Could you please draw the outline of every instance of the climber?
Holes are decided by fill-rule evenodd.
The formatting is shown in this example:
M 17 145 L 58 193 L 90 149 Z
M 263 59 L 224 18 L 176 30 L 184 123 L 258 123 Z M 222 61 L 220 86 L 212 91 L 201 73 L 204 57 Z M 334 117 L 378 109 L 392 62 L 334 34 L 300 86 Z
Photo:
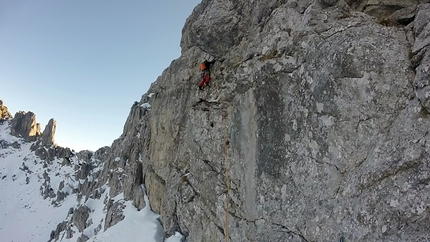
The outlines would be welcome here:
M 210 77 L 210 67 L 214 64 L 215 60 L 214 58 L 212 61 L 208 61 L 208 60 L 203 61 L 200 65 L 200 69 L 202 73 L 201 74 L 201 80 L 198 86 L 200 90 L 203 90 L 203 87 L 209 85 Z

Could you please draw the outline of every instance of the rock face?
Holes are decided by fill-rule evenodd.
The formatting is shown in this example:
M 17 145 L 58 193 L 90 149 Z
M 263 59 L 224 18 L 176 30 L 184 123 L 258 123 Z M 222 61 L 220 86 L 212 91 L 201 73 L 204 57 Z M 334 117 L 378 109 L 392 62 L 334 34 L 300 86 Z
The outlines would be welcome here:
M 413 43 L 412 52 L 414 55 L 413 63 L 416 71 L 416 75 L 414 81 L 414 85 L 416 89 L 416 94 L 422 105 L 430 113 L 430 82 L 429 84 L 430 76 L 430 10 L 430 4 L 419 6 L 419 10 L 416 17 L 413 28 L 415 38 L 415 42 Z
M 80 207 L 74 211 L 72 218 L 72 220 L 80 232 L 82 232 L 87 226 L 87 220 L 89 216 L 90 209 L 86 206 L 82 206 Z
M 420 4 L 428 3 L 428 0 L 347 0 L 346 2 L 353 8 L 357 10 L 362 11 L 372 16 L 376 17 L 381 21 L 385 22 L 385 23 L 389 22 L 394 23 L 405 24 L 409 23 L 413 21 L 417 10 L 417 6 Z
M 12 116 L 8 110 L 9 109 L 5 106 L 4 105 L 2 100 L 0 98 L 0 120 L 4 120 L 11 119 L 12 117 Z
M 54 119 L 50 119 L 44 130 L 42 134 L 42 144 L 46 146 L 54 145 L 54 139 L 56 128 L 56 122 Z
M 429 238 L 430 208 L 429 104 L 429 6 L 428 1 L 380 1 L 286 0 L 260 1 L 204 0 L 194 10 L 185 25 L 181 42 L 182 55 L 167 68 L 141 100 L 133 105 L 122 136 L 114 142 L 107 167 L 124 169 L 124 174 L 109 173 L 112 196 L 124 190 L 134 191 L 143 178 L 153 210 L 161 214 L 160 218 L 167 233 L 179 231 L 187 236 L 187 241 L 220 241 L 227 235 L 231 241 L 338 241 L 342 236 L 348 241 L 421 241 Z M 211 71 L 212 84 L 203 91 L 196 90 L 199 79 L 198 64 L 210 55 L 217 59 Z M 116 182 L 126 173 L 127 184 Z M 228 201 L 228 225 L 226 225 L 226 201 Z
M 22 137 L 27 141 L 34 141 L 39 137 L 41 136 L 40 128 L 40 124 L 36 122 L 36 115 L 31 112 L 27 112 L 21 111 L 16 113 L 10 124 L 11 128 L 11 134 L 18 137 Z
M 85 161 L 76 169 L 76 180 L 82 180 L 77 189 L 84 199 L 100 197 L 104 184 L 108 183 L 110 199 L 121 193 L 139 209 L 145 206 L 142 186 L 144 182 L 152 210 L 158 213 L 167 235 L 179 231 L 191 242 L 222 241 L 227 235 L 231 241 L 338 241 L 343 237 L 347 241 L 425 241 L 429 238 L 430 210 L 430 91 L 429 82 L 430 4 L 426 1 L 368 0 L 364 1 L 342 0 L 203 0 L 186 21 L 181 42 L 182 55 L 169 66 L 141 99 L 132 106 L 121 136 L 108 148 L 99 149 L 94 155 L 84 152 L 77 155 Z M 88 209 L 80 206 L 66 224 L 61 222 L 50 236 L 52 241 L 72 223 L 81 231 L 88 226 Z M 211 70 L 211 85 L 202 91 L 196 89 L 200 74 L 198 63 L 209 57 L 215 57 L 216 61 Z M 122 203 L 106 200 L 105 230 L 122 219 Z M 15 133 L 21 135 L 36 133 L 32 116 L 21 112 L 16 121 L 12 121 Z M 48 159 L 56 154 L 68 155 L 71 151 L 35 146 Z M 46 197 L 61 198 L 66 194 L 49 193 L 49 176 L 44 174 Z M 70 157 L 64 156 L 64 164 L 70 163 Z M 78 241 L 89 239 L 83 233 Z
M 3 101 L 0 99 L 0 120 L 6 120 L 11 119 L 10 126 L 11 134 L 18 137 L 23 137 L 27 141 L 35 141 L 41 137 L 41 146 L 48 146 L 55 145 L 54 140 L 56 128 L 56 122 L 54 119 L 50 119 L 43 132 L 41 134 L 40 124 L 36 122 L 36 115 L 32 112 L 27 112 L 27 113 L 23 111 L 17 112 L 13 118 L 10 114 L 7 107 L 3 105 Z M 36 144 L 34 150 L 39 149 L 40 144 Z M 56 153 L 52 155 L 57 155 Z

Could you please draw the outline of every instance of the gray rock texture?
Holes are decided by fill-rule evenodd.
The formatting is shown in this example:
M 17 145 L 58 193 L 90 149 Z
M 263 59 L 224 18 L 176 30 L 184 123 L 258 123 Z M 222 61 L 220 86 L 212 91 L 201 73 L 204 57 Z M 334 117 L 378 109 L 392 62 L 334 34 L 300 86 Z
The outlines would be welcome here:
M 412 22 L 415 16 L 417 10 L 417 6 L 420 4 L 428 3 L 428 0 L 346 0 L 347 3 L 353 8 L 375 17 L 380 21 L 384 23 L 396 23 L 403 24 L 407 23 Z
M 50 119 L 44 130 L 42 134 L 42 144 L 46 146 L 50 146 L 55 144 L 54 141 L 55 134 L 56 128 L 56 122 L 54 119 Z
M 15 136 L 24 138 L 27 141 L 34 141 L 39 137 L 41 136 L 40 125 L 39 123 L 36 123 L 36 115 L 32 112 L 27 112 L 21 111 L 16 113 L 10 124 L 11 128 L 11 134 Z
M 416 89 L 416 94 L 421 103 L 426 110 L 430 111 L 430 67 L 430 4 L 418 6 L 420 7 L 413 25 L 413 29 L 415 38 L 412 49 L 412 53 L 414 54 L 414 63 L 416 74 L 414 81 L 414 85 Z
M 428 50 L 429 6 L 428 1 L 367 1 L 289 0 L 257 1 L 203 0 L 186 21 L 181 42 L 182 55 L 167 68 L 141 100 L 133 105 L 122 135 L 111 147 L 118 164 L 110 160 L 108 168 L 119 167 L 125 170 L 121 175 L 110 173 L 110 183 L 127 174 L 128 184 L 111 188 L 112 196 L 141 182 L 132 176 L 142 175 L 153 211 L 161 214 L 161 221 L 168 235 L 178 230 L 187 236 L 187 241 L 221 241 L 227 234 L 231 241 L 338 241 L 342 236 L 347 241 L 422 241 L 429 237 L 430 209 L 428 128 L 430 124 L 428 84 Z M 198 63 L 212 55 L 217 60 L 211 70 L 212 78 L 211 86 L 202 91 L 196 90 L 199 79 Z M 226 199 L 228 203 L 228 226 L 226 226 Z
M 124 219 L 124 215 L 122 213 L 124 206 L 123 202 L 118 201 L 116 202 L 112 201 L 114 200 L 109 200 L 108 204 L 107 202 L 107 207 L 106 222 L 104 228 L 105 230 L 113 226 L 119 222 Z
M 87 220 L 89 216 L 90 211 L 91 211 L 88 207 L 84 205 L 85 206 L 80 206 L 79 208 L 75 209 L 74 214 L 73 212 L 72 220 L 75 226 L 78 228 L 79 232 L 82 232 L 87 226 Z M 64 226 L 65 228 L 65 225 Z
M 343 237 L 347 241 L 425 241 L 429 238 L 430 210 L 430 96 L 429 81 L 430 1 L 365 0 L 361 1 L 346 0 L 203 0 L 186 21 L 181 42 L 182 52 L 151 86 L 150 90 L 132 105 L 122 135 L 109 146 L 94 152 L 78 153 L 79 163 L 70 162 L 74 153 L 61 147 L 41 147 L 40 141 L 34 143 L 34 149 L 49 160 L 54 156 L 62 157 L 64 165 L 75 165 L 74 178 L 80 181 L 76 189 L 81 201 L 91 198 L 100 199 L 104 184 L 109 184 L 109 196 L 105 200 L 106 213 L 104 230 L 124 219 L 122 212 L 123 200 L 117 201 L 111 199 L 121 193 L 139 209 L 145 207 L 143 183 L 153 210 L 161 215 L 160 219 L 168 236 L 178 230 L 191 242 L 220 242 L 228 235 L 230 241 L 338 241 Z M 81 231 L 86 228 L 89 209 L 81 205 L 66 223 L 60 223 L 50 236 L 54 239 L 73 225 Z M 199 63 L 210 56 L 217 59 L 211 69 L 211 84 L 202 91 L 197 89 L 200 75 Z M 46 198 L 61 202 L 63 195 L 50 186 L 50 176 L 44 175 L 44 186 L 40 189 Z M 11 121 L 15 133 L 23 136 L 30 133 L 33 122 L 29 121 Z
M 57 225 L 56 229 L 52 231 L 50 235 L 50 239 L 49 242 L 54 241 L 58 241 L 60 239 L 59 236 L 60 232 L 66 230 L 67 228 L 67 221 L 66 223 L 65 221 Z

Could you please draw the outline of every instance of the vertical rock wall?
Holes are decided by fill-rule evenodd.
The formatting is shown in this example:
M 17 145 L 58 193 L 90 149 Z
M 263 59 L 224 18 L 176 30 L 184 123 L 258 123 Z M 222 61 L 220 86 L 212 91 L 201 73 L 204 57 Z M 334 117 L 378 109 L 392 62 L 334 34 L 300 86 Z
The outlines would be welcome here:
M 138 209 L 145 206 L 141 186 L 144 182 L 153 211 L 161 214 L 160 219 L 168 235 L 178 231 L 186 235 L 188 241 L 222 241 L 226 235 L 233 241 L 337 241 L 343 237 L 348 241 L 423 241 L 429 237 L 430 203 L 429 134 L 430 120 L 428 100 L 429 66 L 429 1 L 272 0 L 268 1 L 204 0 L 194 10 L 184 26 L 181 43 L 182 55 L 167 68 L 142 98 L 132 106 L 122 134 L 109 148 L 96 152 L 97 162 L 103 162 L 104 168 L 94 173 L 95 182 L 86 178 L 96 165 L 83 166 L 77 176 L 85 181 L 78 187 L 84 197 L 96 197 L 103 184 L 109 183 L 110 198 L 124 192 L 124 199 L 132 200 Z M 202 91 L 196 88 L 200 78 L 199 63 L 210 56 L 217 59 L 211 70 L 211 85 Z M 108 200 L 105 230 L 121 220 L 120 205 Z M 226 217 L 226 199 L 229 207 Z
M 181 43 L 182 55 L 167 68 L 141 99 L 133 104 L 122 134 L 110 147 L 101 149 L 94 153 L 81 152 L 78 156 L 85 161 L 75 167 L 77 180 L 82 180 L 76 189 L 81 198 L 100 198 L 104 184 L 108 184 L 111 199 L 121 193 L 139 209 L 145 206 L 141 186 L 144 182 L 153 211 L 161 214 L 160 219 L 167 233 L 181 232 L 191 241 L 221 241 L 227 236 L 233 241 L 337 241 L 343 237 L 347 241 L 424 241 L 430 237 L 430 179 L 429 134 L 430 120 L 429 83 L 430 3 L 424 0 L 397 1 L 299 0 L 242 1 L 234 0 L 203 0 L 194 10 L 184 26 Z M 35 123 L 34 114 L 21 112 L 11 122 L 12 133 L 31 141 L 41 136 L 39 125 Z M 72 222 L 82 231 L 87 227 L 88 207 L 80 206 L 70 221 L 59 224 L 51 236 L 52 241 Z M 217 59 L 211 70 L 212 82 L 202 91 L 196 87 L 200 80 L 199 63 L 210 56 Z M 45 148 L 36 143 L 33 148 L 44 158 L 63 157 L 65 165 L 70 165 L 71 150 L 55 147 Z M 104 230 L 122 220 L 121 204 L 107 199 Z M 51 120 L 42 137 L 42 145 L 54 144 L 55 121 Z M 65 194 L 45 194 L 57 198 Z M 88 239 L 83 234 L 79 241 Z
M 428 5 L 418 5 L 425 2 L 411 1 L 394 4 L 382 1 L 361 3 L 340 1 L 253 1 L 203 0 L 188 19 L 183 31 L 182 55 L 165 70 L 142 99 L 133 106 L 125 127 L 122 142 L 136 141 L 130 147 L 141 155 L 142 173 L 153 210 L 161 214 L 161 220 L 167 232 L 179 231 L 188 236 L 186 241 L 219 241 L 225 237 L 225 203 L 227 196 L 226 167 L 230 178 L 228 221 L 229 236 L 232 241 L 337 241 L 343 236 L 349 241 L 419 241 L 429 237 L 429 159 L 427 143 L 430 121 L 426 105 L 425 87 L 428 81 L 426 56 L 427 50 Z M 209 55 L 218 58 L 212 69 L 212 84 L 203 91 L 196 90 L 199 79 L 198 64 Z M 226 144 L 227 161 L 223 158 Z

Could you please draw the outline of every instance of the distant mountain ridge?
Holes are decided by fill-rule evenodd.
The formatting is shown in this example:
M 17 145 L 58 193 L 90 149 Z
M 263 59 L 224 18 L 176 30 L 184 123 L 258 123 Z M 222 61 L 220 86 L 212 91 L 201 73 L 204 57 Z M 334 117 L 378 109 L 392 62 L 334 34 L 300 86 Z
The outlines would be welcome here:
M 55 132 L 55 121 L 50 120 L 43 133 L 37 132 L 39 126 L 35 122 L 35 114 L 31 112 L 19 112 L 13 117 L 7 113 L 7 107 L 1 102 L 0 109 L 3 113 L 0 125 L 0 194 L 0 236 L 3 241 L 79 241 L 131 241 L 136 237 L 147 236 L 142 241 L 152 242 L 157 241 L 164 241 L 164 234 L 157 219 L 158 215 L 154 214 L 150 211 L 149 206 L 145 208 L 144 187 L 139 187 L 141 196 L 136 204 L 140 211 L 130 202 L 126 201 L 121 193 L 110 197 L 110 188 L 107 182 L 109 175 L 104 174 L 105 163 L 110 147 L 104 147 L 92 152 L 87 150 L 76 152 L 68 148 L 64 148 L 53 143 L 53 136 Z M 133 228 L 139 226 L 139 230 L 123 232 L 114 229 L 106 230 L 121 221 L 126 224 L 125 227 Z M 181 236 L 177 235 L 167 240 L 174 242 L 180 240 Z M 107 171 L 122 174 L 122 169 L 114 168 Z M 132 220 L 138 217 L 140 221 L 136 222 Z M 117 234 L 113 237 L 110 233 Z
M 29 112 L 19 111 L 13 116 L 9 113 L 8 109 L 0 98 L 0 118 L 2 121 L 7 120 L 11 120 L 10 128 L 11 130 L 11 134 L 17 137 L 23 137 L 25 141 L 34 141 L 40 138 L 44 146 L 54 145 L 54 139 L 56 127 L 56 122 L 54 119 L 50 119 L 42 134 L 40 124 L 36 122 L 36 116 L 33 112 Z

